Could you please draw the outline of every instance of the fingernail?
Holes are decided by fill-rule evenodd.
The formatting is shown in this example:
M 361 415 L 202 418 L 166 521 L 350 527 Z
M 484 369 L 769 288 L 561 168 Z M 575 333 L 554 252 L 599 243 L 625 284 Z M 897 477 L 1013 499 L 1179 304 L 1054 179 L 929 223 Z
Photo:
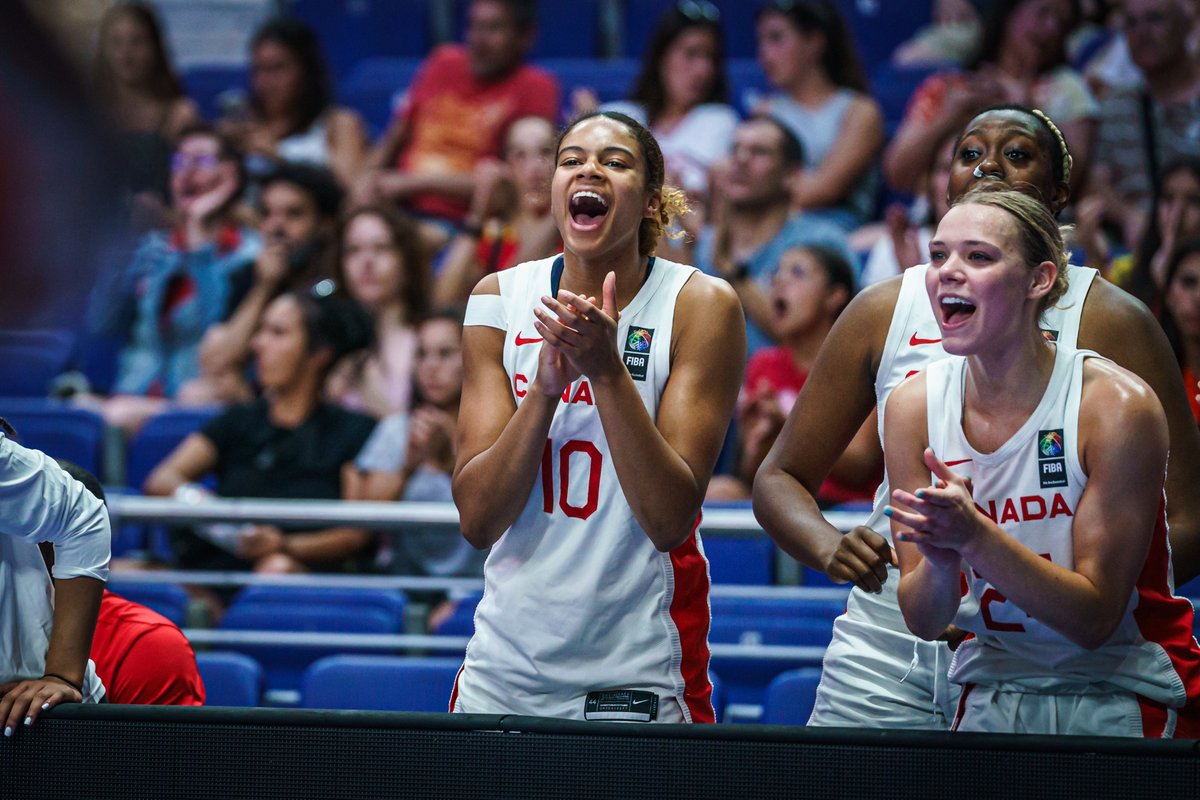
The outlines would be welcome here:
M 32 717 L 28 716 L 27 716 L 24 721 L 24 726 L 28 726 L 32 725 L 33 721 Z
M 915 495 L 919 498 L 924 498 L 925 494 L 923 490 L 918 490 Z
M 908 536 L 905 534 L 897 534 L 897 539 L 901 541 L 908 541 Z
M 13 734 L 13 730 L 11 726 L 6 726 L 4 733 L 5 737 L 11 737 Z
M 885 508 L 884 512 L 883 512 L 885 516 L 891 517 L 893 513 L 893 512 L 892 508 L 888 507 L 889 508 Z
M 49 702 L 42 704 L 41 708 L 43 709 L 41 710 L 49 710 L 50 706 Z

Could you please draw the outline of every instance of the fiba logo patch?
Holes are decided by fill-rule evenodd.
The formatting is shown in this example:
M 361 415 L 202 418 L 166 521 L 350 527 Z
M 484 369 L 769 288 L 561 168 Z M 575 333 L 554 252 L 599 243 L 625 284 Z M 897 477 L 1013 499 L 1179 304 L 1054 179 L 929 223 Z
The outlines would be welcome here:
M 638 327 L 631 327 L 627 336 L 623 356 L 624 362 L 632 378 L 641 381 L 646 381 L 648 366 L 654 333 L 653 329 L 649 329 Z
M 1055 330 L 1045 329 L 1041 329 L 1042 336 L 1048 343 L 1056 343 L 1058 340 L 1059 332 Z
M 1037 442 L 1037 457 L 1040 486 L 1044 488 L 1062 487 L 1068 484 L 1065 466 L 1065 443 L 1062 429 L 1039 431 Z

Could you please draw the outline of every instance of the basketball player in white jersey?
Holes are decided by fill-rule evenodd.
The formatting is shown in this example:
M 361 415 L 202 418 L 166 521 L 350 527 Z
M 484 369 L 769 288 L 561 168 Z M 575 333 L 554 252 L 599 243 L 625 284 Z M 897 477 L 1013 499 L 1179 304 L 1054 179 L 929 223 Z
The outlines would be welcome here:
M 564 243 L 563 256 L 523 264 L 483 279 L 469 301 L 464 336 L 464 382 L 453 488 L 464 536 L 477 547 L 491 547 L 473 635 L 451 699 L 451 711 L 468 713 L 510 713 L 583 719 L 673 722 L 714 722 L 708 673 L 708 573 L 697 529 L 701 503 L 733 411 L 744 368 L 745 328 L 739 302 L 728 284 L 652 255 L 663 228 L 684 206 L 681 193 L 665 187 L 662 154 L 649 132 L 625 116 L 601 111 L 574 122 L 559 139 L 551 207 Z
M 810 725 L 945 730 L 953 717 L 958 691 L 945 679 L 951 653 L 946 643 L 922 641 L 907 630 L 896 601 L 897 572 L 887 519 L 881 513 L 888 497 L 886 479 L 869 522 L 844 535 L 822 517 L 813 497 L 833 463 L 876 404 L 883 411 L 889 393 L 908 375 L 945 356 L 933 312 L 924 289 L 924 265 L 862 291 L 846 309 L 823 346 L 808 380 L 754 483 L 754 509 L 759 521 L 784 552 L 842 582 L 853 582 L 846 613 L 836 620 Z M 1200 482 L 1200 435 L 1192 418 L 1176 362 L 1158 323 L 1141 304 L 1088 269 L 1070 266 L 1067 295 L 1045 314 L 1042 329 L 1064 344 L 1097 351 L 1140 376 L 1154 390 L 1166 411 L 1171 443 L 1166 491 L 1175 577 L 1184 582 L 1200 571 L 1200 494 L 1192 488 Z M 1056 214 L 1068 202 L 1071 159 L 1059 132 L 1044 115 L 1008 105 L 983 111 L 965 127 L 952 156 L 949 197 L 954 202 L 972 187 L 1016 189 L 1037 198 Z
M 968 193 L 944 216 L 932 240 L 925 282 L 948 357 L 897 386 L 888 399 L 884 440 L 893 501 L 884 511 L 891 518 L 900 564 L 899 603 L 910 630 L 927 640 L 937 639 L 951 622 L 970 633 L 955 651 L 948 677 L 964 687 L 953 730 L 1193 738 L 1200 729 L 1200 649 L 1193 638 L 1191 601 L 1173 596 L 1162 489 L 1167 463 L 1168 433 L 1162 406 L 1143 380 L 1093 353 L 1050 343 L 1038 326 L 1044 310 L 1065 294 L 1067 260 L 1059 227 L 1045 206 L 1018 192 L 975 192 Z

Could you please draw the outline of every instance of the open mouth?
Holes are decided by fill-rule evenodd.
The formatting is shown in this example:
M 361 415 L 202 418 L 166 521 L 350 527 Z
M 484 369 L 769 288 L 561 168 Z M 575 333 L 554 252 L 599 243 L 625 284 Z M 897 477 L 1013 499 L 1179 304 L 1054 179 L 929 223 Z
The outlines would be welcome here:
M 595 192 L 585 190 L 577 192 L 569 199 L 568 210 L 571 218 L 577 227 L 584 229 L 592 229 L 599 227 L 608 211 L 608 201 Z
M 787 314 L 788 308 L 788 303 L 784 298 L 779 297 L 772 299 L 772 311 L 777 318 L 782 318 Z
M 952 327 L 964 322 L 976 312 L 976 306 L 965 299 L 953 296 L 943 296 L 939 301 L 944 327 Z

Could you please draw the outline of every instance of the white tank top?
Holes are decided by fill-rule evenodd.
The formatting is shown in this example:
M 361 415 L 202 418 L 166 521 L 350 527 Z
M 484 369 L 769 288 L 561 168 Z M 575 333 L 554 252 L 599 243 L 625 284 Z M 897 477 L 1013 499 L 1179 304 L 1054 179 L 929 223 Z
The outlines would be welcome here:
M 905 270 L 875 381 L 879 437 L 883 440 L 884 412 L 890 392 L 907 377 L 926 368 L 930 364 L 947 356 L 941 345 L 941 335 L 925 284 L 927 265 L 918 265 Z M 1057 303 L 1045 311 L 1041 326 L 1047 337 L 1072 348 L 1076 347 L 1081 314 L 1086 296 L 1097 273 L 1093 268 L 1068 266 L 1068 289 Z M 888 576 L 879 595 L 854 588 L 848 599 L 847 614 L 891 630 L 909 633 L 900 611 L 896 591 L 899 580 L 899 570 L 889 566 Z M 876 492 L 873 510 L 866 524 L 890 540 L 890 522 L 882 513 L 890 498 L 890 487 L 886 474 Z
M 1149 555 L 1126 605 L 1125 614 L 1109 641 L 1095 650 L 1084 649 L 1020 609 L 965 563 L 964 594 L 954 624 L 972 634 L 959 646 L 952 659 L 949 676 L 956 683 L 1006 684 L 1037 692 L 1131 691 L 1172 707 L 1181 707 L 1194 692 L 1184 686 L 1196 687 L 1196 665 L 1200 654 L 1191 637 L 1192 613 L 1190 601 L 1172 596 L 1169 548 L 1163 507 L 1160 503 Z M 1072 522 L 1087 481 L 1078 457 L 1080 442 L 1078 427 L 1084 360 L 1098 355 L 1058 345 L 1050 381 L 1038 405 L 1023 425 L 996 451 L 984 454 L 972 447 L 962 430 L 966 358 L 953 356 L 926 369 L 929 445 L 956 473 L 972 475 L 975 505 L 1020 543 L 1059 566 L 1074 569 Z
M 686 721 L 712 721 L 711 688 L 708 677 L 709 576 L 698 533 L 667 554 L 657 550 L 635 518 L 619 484 L 590 385 L 585 376 L 568 387 L 551 425 L 539 476 L 520 516 L 493 546 L 485 564 L 485 590 L 475 615 L 475 629 L 451 702 L 452 710 L 470 713 L 510 713 L 583 719 L 588 692 L 616 689 L 644 690 L 664 701 L 677 700 Z M 653 258 L 649 276 L 635 297 L 621 310 L 617 343 L 647 411 L 653 419 L 670 371 L 672 329 L 677 295 L 696 269 Z M 554 257 L 498 272 L 502 320 L 469 311 L 467 322 L 506 328 L 503 360 L 516 403 L 522 402 L 536 374 L 541 343 L 532 311 L 551 290 Z

